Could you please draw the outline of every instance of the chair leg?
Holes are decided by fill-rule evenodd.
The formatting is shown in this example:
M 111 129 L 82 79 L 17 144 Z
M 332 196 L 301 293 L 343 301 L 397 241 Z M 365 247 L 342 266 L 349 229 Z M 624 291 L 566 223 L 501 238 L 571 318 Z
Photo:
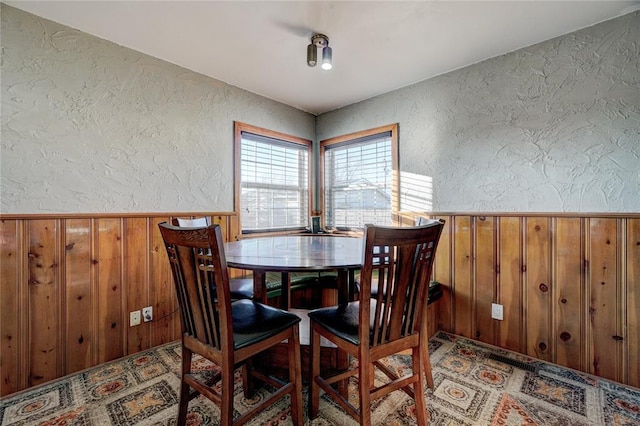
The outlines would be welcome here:
M 232 425 L 233 420 L 234 372 L 234 366 L 227 363 L 223 362 L 221 366 L 222 369 L 221 374 L 221 394 L 220 396 L 221 400 L 220 409 L 221 413 L 220 422 L 221 425 Z
M 302 387 L 301 360 L 299 337 L 299 326 L 296 324 L 293 328 L 293 336 L 288 339 L 289 365 L 289 380 L 293 382 L 294 385 L 291 394 L 291 403 L 292 421 L 295 426 L 303 426 L 303 420 Z
M 360 414 L 360 426 L 371 426 L 371 394 L 370 396 L 371 388 L 371 370 L 373 367 L 369 360 L 360 356 L 358 370 L 358 379 Z
M 178 416 L 177 423 L 178 426 L 182 426 L 186 425 L 186 421 L 188 405 L 189 401 L 189 394 L 190 386 L 184 382 L 184 377 L 191 372 L 192 352 L 183 345 L 182 348 L 182 363 L 181 384 Z
M 424 353 L 421 344 L 420 347 L 414 347 L 412 351 L 412 362 L 413 374 L 416 379 L 414 383 L 414 390 L 415 408 L 417 424 L 420 425 L 424 425 L 428 424 L 429 415 L 426 409 L 425 394 L 425 389 L 423 384 L 422 371 L 424 364 L 429 362 L 428 358 L 425 360 L 421 359 Z
M 347 371 L 349 368 L 349 355 L 347 352 L 337 348 L 336 358 L 337 366 L 337 371 Z M 349 379 L 345 379 L 337 382 L 337 388 L 340 395 L 344 398 L 348 400 L 348 387 Z
M 243 389 L 244 395 L 246 399 L 251 399 L 255 394 L 255 379 L 251 373 L 252 367 L 253 369 L 253 364 L 252 359 L 248 359 L 245 364 L 241 367 L 242 369 L 242 375 Z
M 315 331 L 313 325 L 313 320 L 311 326 L 311 374 L 309 386 L 309 419 L 312 420 L 316 418 L 318 414 L 319 404 L 319 386 L 316 382 L 316 377 L 319 377 L 320 373 L 320 334 Z
M 375 367 L 373 363 L 370 365 L 369 372 L 369 377 L 370 383 L 374 383 L 375 379 Z
M 426 335 L 421 333 L 420 340 L 420 349 L 422 353 L 424 371 L 427 383 L 427 387 L 433 390 L 434 388 L 434 382 L 430 360 L 430 357 L 428 349 L 428 340 L 426 337 Z

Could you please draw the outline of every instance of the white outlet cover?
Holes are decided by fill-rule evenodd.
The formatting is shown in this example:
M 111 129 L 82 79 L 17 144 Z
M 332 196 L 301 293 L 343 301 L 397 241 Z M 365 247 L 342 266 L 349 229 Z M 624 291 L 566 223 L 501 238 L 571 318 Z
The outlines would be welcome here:
M 134 311 L 130 312 L 130 326 L 133 326 L 140 325 L 141 321 L 141 314 L 139 310 L 138 311 Z
M 500 304 L 492 303 L 492 319 L 501 320 L 503 320 L 503 305 Z

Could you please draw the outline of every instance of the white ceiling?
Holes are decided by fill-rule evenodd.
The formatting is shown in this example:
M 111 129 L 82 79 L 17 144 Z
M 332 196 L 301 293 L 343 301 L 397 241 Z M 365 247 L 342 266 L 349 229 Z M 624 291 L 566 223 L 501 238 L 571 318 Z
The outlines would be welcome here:
M 319 114 L 442 74 L 447 72 L 628 13 L 639 8 L 640 1 L 477 1 L 99 1 L 5 1 L 7 4 L 181 66 L 314 114 Z M 333 49 L 333 70 L 325 71 L 318 66 L 311 68 L 306 65 L 306 47 L 312 34 L 317 32 L 327 34 Z

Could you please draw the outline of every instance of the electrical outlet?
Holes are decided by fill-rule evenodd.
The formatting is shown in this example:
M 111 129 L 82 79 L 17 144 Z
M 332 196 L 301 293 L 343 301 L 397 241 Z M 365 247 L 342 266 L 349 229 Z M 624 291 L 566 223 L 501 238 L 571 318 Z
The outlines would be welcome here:
M 491 313 L 492 319 L 501 320 L 503 320 L 503 305 L 494 303 L 492 303 L 492 309 Z
M 141 314 L 140 310 L 136 310 L 138 311 L 134 311 L 130 312 L 130 325 L 131 327 L 135 326 L 140 325 L 141 321 Z
M 151 306 L 149 306 L 142 309 L 142 317 L 144 322 L 149 322 L 153 320 L 153 307 Z

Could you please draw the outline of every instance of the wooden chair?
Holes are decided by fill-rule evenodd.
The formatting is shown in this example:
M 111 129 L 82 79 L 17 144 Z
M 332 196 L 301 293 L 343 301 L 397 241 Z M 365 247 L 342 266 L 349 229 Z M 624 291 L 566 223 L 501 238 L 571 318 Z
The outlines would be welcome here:
M 371 425 L 371 401 L 397 390 L 401 389 L 415 399 L 417 423 L 421 426 L 427 424 L 428 416 L 426 409 L 422 372 L 431 375 L 431 368 L 428 356 L 428 339 L 426 310 L 429 284 L 436 248 L 443 226 L 443 220 L 426 226 L 402 228 L 366 226 L 364 240 L 365 247 L 359 301 L 311 311 L 311 349 L 312 353 L 309 414 L 311 420 L 318 415 L 320 387 L 362 425 Z M 328 339 L 339 348 L 357 359 L 357 366 L 350 370 L 327 377 L 320 377 L 320 337 Z M 406 350 L 411 350 L 412 362 L 412 373 L 400 378 L 380 361 L 386 357 Z M 354 375 L 358 380 L 359 406 L 354 406 L 332 386 Z M 378 369 L 391 380 L 379 386 L 373 385 L 374 367 Z M 375 299 L 370 298 L 372 277 L 376 270 L 381 291 Z
M 436 219 L 429 219 L 422 216 L 417 216 L 415 219 L 415 226 L 423 226 L 435 223 L 439 221 Z M 378 294 L 378 286 L 377 277 L 374 276 L 372 280 L 371 287 L 371 298 L 377 298 Z
M 231 301 L 229 286 L 229 279 L 220 227 L 215 225 L 204 228 L 182 228 L 163 223 L 159 227 L 165 243 L 174 280 L 181 315 L 182 337 L 182 367 L 178 425 L 184 425 L 186 421 L 188 402 L 199 393 L 219 404 L 221 413 L 220 425 L 243 424 L 282 397 L 290 394 L 293 425 L 303 425 L 301 368 L 300 361 L 299 330 L 300 318 L 293 314 L 246 299 Z M 243 374 L 254 376 L 278 389 L 260 404 L 233 421 L 234 371 L 240 364 L 244 366 Z M 255 370 L 251 366 L 251 357 L 284 341 L 288 340 L 289 381 L 285 382 Z M 191 362 L 194 352 L 218 365 L 221 369 L 211 380 L 205 383 L 198 380 L 198 376 L 191 373 Z M 222 386 L 216 388 L 218 381 Z
M 231 298 L 234 300 L 241 299 L 253 299 L 253 278 L 230 278 L 229 282 Z M 211 225 L 206 217 L 199 217 L 197 218 L 173 218 L 172 223 L 174 226 L 199 228 Z
M 337 286 L 337 276 L 333 275 L 323 275 L 319 273 L 314 274 L 304 273 L 296 273 L 278 274 L 279 278 L 277 283 L 273 282 L 268 284 L 266 299 L 282 296 L 284 285 L 284 277 L 287 276 L 290 292 L 311 288 L 330 288 Z M 240 299 L 253 299 L 254 294 L 253 291 L 254 286 L 253 282 L 253 278 L 230 278 L 230 284 L 231 298 L 235 300 Z M 184 218 L 177 217 L 172 219 L 173 226 L 188 227 L 205 227 L 210 225 L 208 217 Z M 284 298 L 279 308 L 287 310 L 290 306 L 290 299 Z M 267 273 L 273 276 L 275 273 Z

